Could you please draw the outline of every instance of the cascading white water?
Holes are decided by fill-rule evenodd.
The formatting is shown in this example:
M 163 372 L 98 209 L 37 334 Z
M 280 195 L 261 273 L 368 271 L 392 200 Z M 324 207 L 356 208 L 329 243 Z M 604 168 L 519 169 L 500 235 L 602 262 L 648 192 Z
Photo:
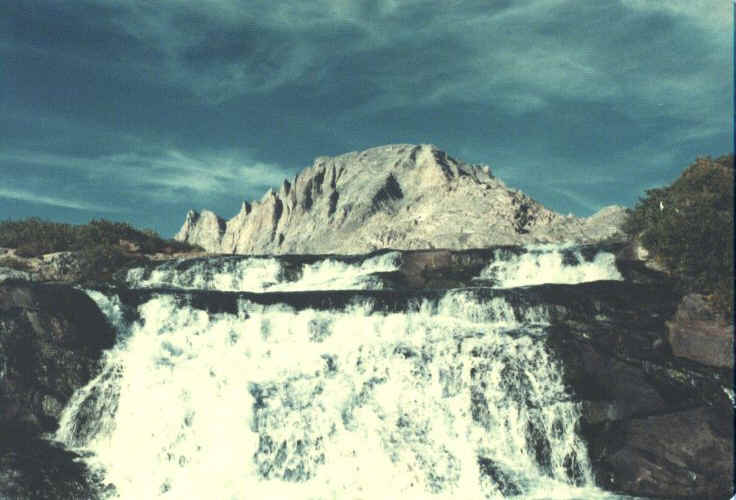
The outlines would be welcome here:
M 384 283 L 373 274 L 397 271 L 401 263 L 401 252 L 388 252 L 357 261 L 347 262 L 334 257 L 325 257 L 312 263 L 306 263 L 296 266 L 296 272 L 288 273 L 281 257 L 216 257 L 198 260 L 180 270 L 179 262 L 166 262 L 152 269 L 136 268 L 127 272 L 126 281 L 129 286 L 137 288 L 161 287 L 194 290 L 247 291 L 255 292 L 280 291 L 383 289 Z M 579 246 L 549 244 L 526 247 L 521 254 L 502 248 L 495 251 L 493 259 L 476 278 L 491 283 L 497 288 L 508 288 L 549 283 L 573 284 L 601 280 L 622 280 L 621 275 L 615 265 L 615 255 L 606 251 L 596 251 L 594 255 L 584 253 Z
M 594 256 L 584 255 L 580 248 L 567 245 L 551 245 L 528 246 L 522 254 L 499 250 L 495 251 L 495 261 L 484 268 L 478 278 L 495 282 L 497 288 L 506 288 L 553 283 L 572 284 L 602 280 L 623 280 L 615 264 L 615 257 L 612 253 L 603 251 L 596 252 Z
M 296 279 L 290 281 L 284 274 L 284 265 L 278 257 L 257 257 L 215 258 L 199 260 L 193 265 L 183 270 L 177 269 L 176 262 L 169 262 L 150 270 L 139 268 L 128 271 L 126 281 L 131 287 L 168 287 L 186 289 L 263 292 L 268 291 L 379 289 L 382 285 L 380 281 L 372 278 L 371 273 L 394 271 L 398 269 L 401 254 L 397 252 L 389 252 L 370 257 L 360 262 L 350 263 L 327 257 L 314 263 L 301 265 Z
M 565 391 L 562 368 L 546 348 L 547 310 L 545 304 L 525 305 L 510 302 L 505 291 L 486 295 L 469 290 L 449 290 L 438 298 L 427 298 L 384 311 L 363 295 L 352 293 L 352 306 L 324 311 L 278 304 L 266 306 L 241 298 L 238 312 L 213 314 L 186 304 L 186 297 L 208 292 L 157 292 L 137 307 L 137 319 L 131 320 L 117 296 L 88 291 L 119 332 L 117 345 L 107 353 L 100 374 L 74 396 L 63 412 L 56 439 L 81 452 L 108 487 L 102 497 L 129 499 L 477 499 L 592 499 L 621 498 L 595 488 L 586 449 L 576 433 L 580 409 Z M 135 285 L 237 289 L 251 282 L 271 291 L 280 284 L 264 285 L 281 271 L 267 268 L 277 260 L 239 260 L 233 269 L 208 260 L 198 269 L 128 279 Z M 372 269 L 396 266 L 396 255 L 382 254 L 377 262 L 355 265 L 326 260 L 301 269 L 299 290 L 338 283 L 370 288 L 372 282 L 360 280 Z M 605 261 L 592 260 L 589 265 L 608 267 Z
M 482 305 L 459 292 L 451 292 L 437 304 L 423 303 L 417 310 L 402 314 L 371 313 L 369 304 L 342 311 L 293 310 L 284 306 L 257 306 L 243 301 L 240 314 L 212 314 L 180 306 L 171 296 L 159 296 L 140 306 L 140 319 L 107 358 L 101 374 L 76 396 L 64 412 L 57 440 L 94 453 L 88 460 L 114 487 L 117 498 L 461 498 L 606 498 L 592 486 L 585 448 L 574 432 L 579 410 L 564 392 L 559 366 L 544 349 L 542 311 L 519 316 L 502 297 Z M 95 295 L 108 312 L 115 312 L 115 303 Z

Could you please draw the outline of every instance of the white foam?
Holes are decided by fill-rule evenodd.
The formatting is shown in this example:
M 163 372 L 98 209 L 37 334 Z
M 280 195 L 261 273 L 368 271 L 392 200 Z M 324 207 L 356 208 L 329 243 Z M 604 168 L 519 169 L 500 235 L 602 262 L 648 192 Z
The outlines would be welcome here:
M 129 285 L 137 288 L 166 287 L 185 289 L 262 292 L 269 291 L 283 291 L 377 289 L 382 287 L 380 280 L 374 279 L 371 273 L 397 271 L 401 256 L 400 252 L 388 252 L 367 259 L 358 263 L 348 263 L 332 258 L 326 258 L 311 264 L 302 264 L 300 277 L 295 282 L 285 279 L 281 262 L 277 257 L 226 258 L 218 257 L 199 261 L 184 270 L 177 270 L 175 264 L 169 263 L 158 266 L 148 273 L 142 268 L 135 268 L 128 271 L 126 280 Z
M 130 286 L 138 288 L 163 287 L 186 289 L 216 290 L 227 291 L 248 291 L 261 292 L 278 282 L 281 266 L 276 259 L 254 257 L 243 259 L 232 259 L 214 258 L 199 261 L 184 270 L 177 270 L 174 263 L 166 263 L 153 268 L 147 276 L 144 268 L 129 269 L 126 281 Z
M 57 440 L 92 453 L 86 460 L 114 485 L 116 498 L 409 499 L 484 499 L 501 497 L 497 482 L 482 474 L 479 459 L 488 460 L 520 488 L 520 498 L 607 498 L 593 486 L 585 447 L 574 432 L 579 415 L 578 406 L 566 396 L 559 366 L 547 353 L 542 337 L 523 334 L 525 319 L 500 297 L 484 305 L 458 291 L 434 305 L 426 304 L 407 314 L 377 314 L 359 304 L 345 311 L 295 311 L 285 306 L 257 306 L 243 301 L 238 314 L 210 314 L 179 305 L 169 296 L 157 296 L 139 307 L 140 320 L 131 326 L 127 339 L 108 354 L 103 372 L 73 398 L 63 414 Z M 548 445 L 548 464 L 540 466 L 528 438 L 533 427 Z M 564 461 L 577 457 L 582 488 L 570 484 Z
M 520 255 L 513 254 L 509 255 L 502 250 L 495 251 L 495 260 L 483 269 L 478 278 L 496 281 L 496 288 L 510 288 L 524 286 L 556 283 L 561 284 L 574 284 L 602 280 L 623 280 L 615 264 L 615 257 L 611 252 L 599 251 L 592 260 L 586 260 L 580 250 L 570 246 L 558 245 L 540 245 L 527 247 L 525 252 Z M 569 258 L 574 260 L 577 264 L 567 263 Z

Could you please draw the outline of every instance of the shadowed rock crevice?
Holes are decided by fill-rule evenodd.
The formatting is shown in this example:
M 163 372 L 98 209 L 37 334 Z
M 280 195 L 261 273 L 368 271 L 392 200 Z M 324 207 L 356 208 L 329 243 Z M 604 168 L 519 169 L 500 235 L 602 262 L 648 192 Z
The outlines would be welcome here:
M 339 191 L 333 190 L 329 196 L 328 217 L 330 217 L 334 215 L 336 211 L 339 198 Z
M 393 212 L 392 202 L 403 198 L 403 193 L 399 184 L 394 175 L 390 174 L 386 177 L 384 185 L 377 191 L 371 200 L 372 211 L 375 212 L 382 210 L 389 212 Z

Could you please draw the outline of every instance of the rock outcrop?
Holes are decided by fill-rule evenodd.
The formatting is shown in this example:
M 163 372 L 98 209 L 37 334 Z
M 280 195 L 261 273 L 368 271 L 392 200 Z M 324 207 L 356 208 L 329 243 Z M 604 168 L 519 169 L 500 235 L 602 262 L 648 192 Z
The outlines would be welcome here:
M 46 440 L 26 431 L 13 429 L 9 432 L 0 432 L 0 498 L 13 500 L 66 499 L 94 500 L 100 497 L 97 493 L 102 487 L 76 453 L 65 449 L 61 445 Z
M 587 219 L 561 215 L 546 208 L 522 192 L 510 189 L 493 176 L 488 166 L 464 164 L 431 145 L 390 145 L 330 158 L 321 157 L 290 181 L 285 180 L 278 191 L 269 190 L 259 202 L 245 202 L 236 216 L 226 222 L 210 211 L 190 212 L 175 239 L 199 245 L 211 252 L 247 254 L 322 253 L 363 253 L 382 248 L 407 249 L 445 248 L 450 249 L 478 248 L 501 244 L 568 241 L 586 242 L 599 240 L 617 234 L 625 212 L 622 207 L 608 207 Z
M 729 498 L 733 493 L 733 412 L 732 370 L 711 366 L 676 355 L 667 324 L 681 305 L 679 295 L 664 282 L 633 285 L 627 283 L 600 282 L 581 285 L 558 294 L 565 297 L 557 308 L 558 318 L 550 332 L 550 346 L 564 362 L 566 380 L 576 400 L 581 401 L 583 416 L 581 432 L 589 445 L 591 458 L 598 483 L 604 488 L 636 496 L 675 499 L 712 499 Z
M 26 271 L 17 270 L 9 267 L 0 266 L 0 283 L 11 280 L 20 280 L 31 281 L 33 277 L 32 278 L 32 274 Z
M 96 305 L 85 293 L 69 286 L 40 284 L 17 281 L 7 281 L 0 285 L 0 498 L 26 499 L 53 498 L 96 498 L 94 481 L 84 465 L 76 461 L 77 455 L 40 437 L 42 433 L 56 430 L 60 413 L 75 390 L 83 386 L 96 374 L 103 349 L 110 348 L 114 341 L 114 331 Z
M 190 210 L 187 215 L 184 224 L 176 236 L 176 240 L 189 242 L 194 245 L 198 245 L 208 249 L 214 241 L 220 242 L 225 231 L 225 221 L 209 210 L 205 210 L 200 213 Z
M 674 499 L 710 499 L 714 500 L 730 498 L 733 493 L 733 426 L 718 409 L 702 407 L 683 411 L 619 421 L 610 426 L 604 434 L 609 448 L 605 458 L 608 482 L 605 486 L 621 491 L 631 492 L 639 496 Z
M 24 257 L 17 255 L 15 249 L 1 248 L 0 253 L 4 265 L 0 267 L 0 283 L 12 279 L 44 282 L 74 282 L 80 280 L 83 276 L 83 265 L 77 252 L 68 251 L 45 254 L 35 257 Z
M 131 242 L 120 240 L 119 253 L 112 253 L 106 261 L 104 256 L 95 256 L 94 252 L 74 251 L 55 252 L 32 257 L 20 256 L 13 248 L 0 248 L 0 283 L 11 280 L 18 280 L 43 283 L 87 283 L 109 280 L 114 272 L 123 272 L 134 265 L 143 266 L 165 261 L 199 257 L 206 253 L 200 248 L 182 251 L 169 248 L 162 252 L 147 253 Z M 112 260 L 114 256 L 119 257 L 114 263 Z
M 60 412 L 74 391 L 85 384 L 96 371 L 102 350 L 113 346 L 114 331 L 96 305 L 84 292 L 65 285 L 49 285 L 8 281 L 0 286 L 0 427 L 9 426 L 40 432 L 54 431 Z
M 723 319 L 705 299 L 701 294 L 689 294 L 684 297 L 672 319 L 667 322 L 669 343 L 675 356 L 695 361 L 709 366 L 734 369 L 734 324 L 727 324 Z

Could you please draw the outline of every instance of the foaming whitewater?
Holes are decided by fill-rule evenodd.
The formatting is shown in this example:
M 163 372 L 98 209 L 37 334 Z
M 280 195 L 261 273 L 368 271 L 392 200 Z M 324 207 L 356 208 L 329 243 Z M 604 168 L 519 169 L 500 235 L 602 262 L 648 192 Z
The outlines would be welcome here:
M 434 498 L 440 499 L 539 498 L 614 498 L 594 488 L 586 448 L 575 433 L 580 410 L 565 392 L 560 367 L 544 345 L 545 313 L 542 307 L 522 312 L 500 296 L 482 304 L 462 291 L 454 291 L 437 301 L 425 300 L 404 313 L 378 314 L 366 300 L 341 311 L 294 310 L 286 306 L 261 306 L 242 300 L 238 314 L 212 314 L 185 306 L 173 295 L 159 295 L 138 308 L 139 319 L 125 327 L 117 299 L 92 295 L 125 331 L 118 346 L 108 353 L 102 373 L 74 397 L 63 414 L 57 439 L 88 454 L 88 463 L 104 478 L 109 498 L 333 499 Z
M 132 287 L 157 287 L 128 304 L 112 292 L 87 291 L 118 330 L 117 345 L 106 353 L 100 374 L 72 397 L 61 417 L 56 439 L 81 454 L 100 482 L 100 498 L 141 499 L 453 499 L 620 499 L 595 487 L 585 445 L 577 435 L 581 409 L 565 390 L 563 367 L 547 347 L 548 307 L 525 290 L 458 289 L 405 295 L 395 291 L 326 291 L 376 288 L 372 273 L 396 270 L 401 254 L 391 252 L 360 259 L 313 259 L 307 263 L 269 258 L 219 258 L 166 264 L 153 269 L 131 271 L 127 278 Z M 563 276 L 547 276 L 548 282 L 612 278 L 608 257 L 577 249 L 539 247 L 495 256 L 494 267 L 483 272 L 500 287 L 530 283 L 532 272 L 525 274 L 530 258 Z M 281 294 L 261 294 L 281 290 L 302 292 Z M 258 292 L 234 294 L 214 290 Z
M 523 248 L 522 252 L 499 249 L 495 251 L 494 261 L 482 270 L 478 278 L 493 281 L 497 288 L 506 288 L 553 283 L 564 284 L 574 284 L 602 280 L 619 280 L 623 279 L 615 264 L 615 257 L 612 253 L 591 247 L 578 247 L 567 245 L 540 245 Z
M 140 288 L 167 287 L 185 289 L 262 292 L 267 291 L 343 290 L 356 289 L 379 289 L 384 285 L 372 274 L 397 270 L 400 263 L 401 254 L 397 252 L 388 252 L 369 257 L 363 260 L 341 260 L 336 257 L 325 257 L 310 263 L 292 264 L 283 258 L 275 257 L 249 257 L 237 256 L 204 258 L 189 262 L 166 262 L 152 269 L 138 268 L 128 271 L 126 281 L 130 286 Z

